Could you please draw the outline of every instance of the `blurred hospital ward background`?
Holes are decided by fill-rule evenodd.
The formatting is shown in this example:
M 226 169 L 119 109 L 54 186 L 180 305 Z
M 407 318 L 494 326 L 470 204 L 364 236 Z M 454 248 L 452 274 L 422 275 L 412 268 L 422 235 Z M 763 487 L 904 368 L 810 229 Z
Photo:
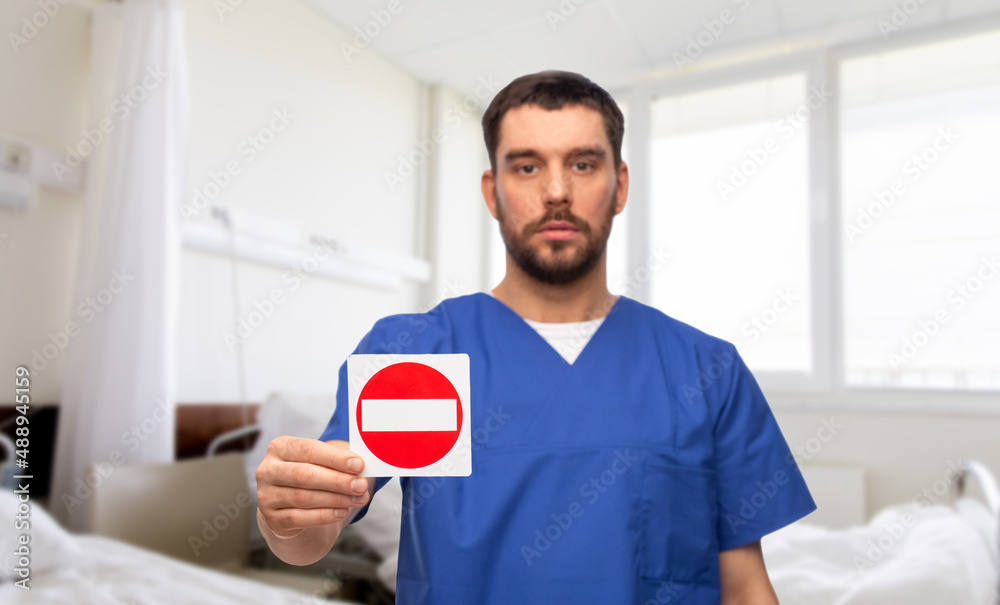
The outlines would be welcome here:
M 616 220 L 608 247 L 609 288 L 734 343 L 756 376 L 820 508 L 762 543 L 772 581 L 783 605 L 998 604 L 1000 425 L 1000 4 L 995 0 L 557 0 L 500 2 L 439 0 L 5 0 L 0 5 L 0 269 L 0 602 L 100 604 L 393 603 L 402 496 L 398 481 L 379 492 L 367 517 L 347 530 L 331 553 L 313 565 L 293 568 L 271 554 L 257 529 L 255 469 L 277 435 L 319 437 L 333 412 L 340 365 L 379 317 L 428 310 L 443 299 L 492 289 L 503 276 L 505 249 L 480 193 L 480 176 L 489 166 L 479 122 L 488 103 L 514 77 L 550 68 L 580 72 L 611 92 L 626 115 L 624 158 L 632 176 L 627 208 Z M 744 519 L 767 506 L 785 482 L 780 473 L 744 499 Z M 404 352 L 403 336 L 383 349 Z

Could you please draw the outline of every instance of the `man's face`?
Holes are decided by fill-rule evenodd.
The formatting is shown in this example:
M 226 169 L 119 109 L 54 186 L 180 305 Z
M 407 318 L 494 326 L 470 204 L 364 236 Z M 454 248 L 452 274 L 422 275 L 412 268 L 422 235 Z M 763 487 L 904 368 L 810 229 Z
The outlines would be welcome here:
M 601 114 L 592 108 L 569 104 L 558 110 L 547 110 L 535 105 L 526 105 L 509 110 L 501 121 L 495 173 L 488 170 L 483 176 L 483 195 L 491 212 L 500 224 L 501 234 L 509 255 L 524 272 L 543 283 L 554 284 L 570 283 L 586 275 L 603 260 L 613 217 L 624 209 L 628 186 L 627 168 L 623 162 L 616 169 L 612 149 L 606 135 Z

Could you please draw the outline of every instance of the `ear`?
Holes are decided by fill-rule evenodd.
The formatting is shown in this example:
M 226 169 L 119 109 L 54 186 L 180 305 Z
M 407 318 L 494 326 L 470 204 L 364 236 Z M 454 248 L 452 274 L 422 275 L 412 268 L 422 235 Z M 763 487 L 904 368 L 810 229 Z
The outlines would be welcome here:
M 484 200 L 489 211 L 494 219 L 498 218 L 496 207 L 497 202 L 496 197 L 496 182 L 493 170 L 487 170 L 483 172 L 481 179 L 481 189 Z
M 629 183 L 629 179 L 628 166 L 623 160 L 619 165 L 616 176 L 617 180 L 617 196 L 615 202 L 615 215 L 621 213 L 625 208 L 628 195 Z

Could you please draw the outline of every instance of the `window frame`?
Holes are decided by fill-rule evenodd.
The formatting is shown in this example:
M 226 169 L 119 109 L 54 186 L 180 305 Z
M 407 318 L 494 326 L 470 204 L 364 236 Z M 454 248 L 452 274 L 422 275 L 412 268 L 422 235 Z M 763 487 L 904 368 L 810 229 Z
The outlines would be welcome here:
M 653 80 L 640 81 L 627 88 L 612 90 L 612 94 L 630 105 L 628 148 L 630 172 L 634 177 L 630 183 L 631 213 L 628 236 L 627 267 L 640 266 L 650 250 L 652 234 L 648 226 L 651 213 L 651 104 L 658 97 L 699 92 L 708 89 L 794 73 L 804 73 L 807 88 L 825 86 L 834 96 L 809 119 L 809 210 L 812 373 L 761 371 L 754 374 L 775 410 L 822 410 L 1000 416 L 1000 391 L 849 387 L 846 382 L 843 293 L 845 281 L 842 259 L 843 238 L 840 183 L 840 66 L 845 60 L 881 52 L 900 50 L 1000 29 L 1000 18 L 967 20 L 898 34 L 889 43 L 876 38 L 825 48 L 817 48 L 747 60 L 718 61 L 704 67 L 693 65 L 688 72 Z M 638 284 L 631 296 L 644 303 L 650 303 L 649 282 Z

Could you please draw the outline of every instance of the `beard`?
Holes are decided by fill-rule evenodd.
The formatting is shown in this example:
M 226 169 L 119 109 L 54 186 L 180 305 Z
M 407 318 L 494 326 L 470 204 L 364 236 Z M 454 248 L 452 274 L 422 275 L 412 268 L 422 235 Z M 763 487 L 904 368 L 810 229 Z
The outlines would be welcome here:
M 508 225 L 500 203 L 496 207 L 500 230 L 507 252 L 519 267 L 532 278 L 549 285 L 563 285 L 575 282 L 591 272 L 605 252 L 614 216 L 617 190 L 616 185 L 609 200 L 609 209 L 603 224 L 599 225 L 596 232 L 582 219 L 574 215 L 565 207 L 549 211 L 542 217 L 525 225 L 519 234 Z M 561 240 L 543 242 L 542 246 L 547 246 L 552 253 L 551 258 L 545 259 L 529 242 L 541 226 L 550 221 L 565 221 L 572 224 L 584 241 L 570 257 L 564 258 L 561 252 L 574 244 Z

